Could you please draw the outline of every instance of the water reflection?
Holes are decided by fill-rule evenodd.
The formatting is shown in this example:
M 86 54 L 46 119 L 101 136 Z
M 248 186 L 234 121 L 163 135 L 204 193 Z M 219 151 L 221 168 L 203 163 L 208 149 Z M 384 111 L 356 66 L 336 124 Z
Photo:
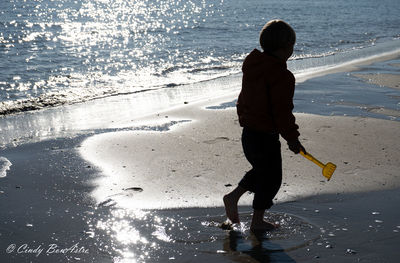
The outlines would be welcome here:
M 270 263 L 274 262 L 278 263 L 286 263 L 295 262 L 290 256 L 285 253 L 283 248 L 270 242 L 262 233 L 254 234 L 252 233 L 250 236 L 250 243 L 246 242 L 246 238 L 241 232 L 235 231 L 229 231 L 229 234 L 224 243 L 224 250 L 231 253 L 235 252 L 239 252 L 245 254 L 249 256 L 257 262 L 262 263 Z M 234 257 L 231 259 L 236 262 L 243 262 L 242 260 Z M 266 247 L 274 246 L 273 250 L 266 248 Z

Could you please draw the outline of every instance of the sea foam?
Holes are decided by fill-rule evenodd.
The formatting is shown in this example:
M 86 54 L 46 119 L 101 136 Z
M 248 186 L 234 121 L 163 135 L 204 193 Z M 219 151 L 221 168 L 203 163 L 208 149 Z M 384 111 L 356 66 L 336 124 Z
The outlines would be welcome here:
M 10 167 L 12 164 L 7 158 L 3 157 L 0 156 L 0 178 L 6 176 L 6 171 L 11 169 L 10 168 Z

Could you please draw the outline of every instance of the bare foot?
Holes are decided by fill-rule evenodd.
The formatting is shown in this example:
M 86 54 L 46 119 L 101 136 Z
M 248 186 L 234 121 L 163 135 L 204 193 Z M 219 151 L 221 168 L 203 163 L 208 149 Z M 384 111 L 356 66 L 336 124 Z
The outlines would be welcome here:
M 228 219 L 220 225 L 220 228 L 224 230 L 232 230 L 232 224 L 230 220 Z
M 223 197 L 223 198 L 226 214 L 229 220 L 233 223 L 240 223 L 239 217 L 238 213 L 237 200 L 233 198 L 230 194 L 228 194 Z
M 272 223 L 264 221 L 260 222 L 262 223 L 258 223 L 256 224 L 252 223 L 250 230 L 253 232 L 262 232 L 271 231 L 279 227 L 279 225 L 277 224 Z

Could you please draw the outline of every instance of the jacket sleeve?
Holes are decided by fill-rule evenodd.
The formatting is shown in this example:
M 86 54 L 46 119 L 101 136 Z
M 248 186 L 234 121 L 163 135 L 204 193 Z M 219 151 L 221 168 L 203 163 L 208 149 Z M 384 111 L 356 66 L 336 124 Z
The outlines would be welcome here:
M 293 101 L 295 86 L 295 79 L 292 73 L 286 71 L 285 73 L 275 79 L 274 83 L 271 83 L 270 90 L 270 99 L 273 121 L 278 131 L 287 142 L 298 139 L 300 134 L 298 131 L 299 127 L 296 123 L 295 117 L 292 112 L 293 108 L 294 108 Z

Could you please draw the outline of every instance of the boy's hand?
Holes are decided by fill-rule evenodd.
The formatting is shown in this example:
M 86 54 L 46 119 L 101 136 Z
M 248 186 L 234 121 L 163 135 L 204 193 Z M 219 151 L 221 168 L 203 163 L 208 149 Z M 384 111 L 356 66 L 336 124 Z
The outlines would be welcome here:
M 302 152 L 306 153 L 306 151 L 304 147 L 303 147 L 298 139 L 291 141 L 288 142 L 288 146 L 291 151 L 296 154 L 300 153 L 300 151 L 304 151 Z

